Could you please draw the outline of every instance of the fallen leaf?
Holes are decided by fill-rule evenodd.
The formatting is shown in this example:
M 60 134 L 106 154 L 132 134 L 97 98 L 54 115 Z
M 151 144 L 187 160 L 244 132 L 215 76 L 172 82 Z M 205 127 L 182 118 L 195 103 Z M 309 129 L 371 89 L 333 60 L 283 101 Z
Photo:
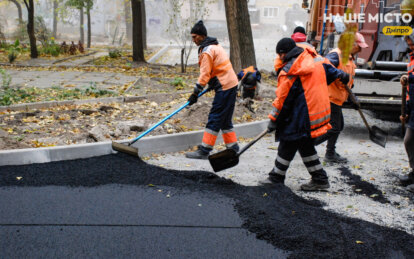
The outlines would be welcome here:
M 15 178 L 18 180 L 21 180 L 23 178 L 19 176 Z
M 264 192 L 263 197 L 267 197 L 268 195 L 269 194 L 265 193 Z
M 154 187 L 156 186 L 152 184 L 148 184 L 148 187 Z
M 357 240 L 356 243 L 359 244 L 364 244 L 364 242 Z

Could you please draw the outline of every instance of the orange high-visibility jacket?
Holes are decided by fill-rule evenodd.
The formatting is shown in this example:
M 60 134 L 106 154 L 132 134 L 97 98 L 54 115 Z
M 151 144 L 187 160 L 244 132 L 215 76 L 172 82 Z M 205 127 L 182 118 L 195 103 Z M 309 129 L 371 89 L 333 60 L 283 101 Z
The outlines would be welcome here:
M 354 80 L 356 65 L 354 64 L 354 60 L 352 56 L 349 57 L 349 60 L 346 65 L 343 64 L 341 50 L 337 48 L 328 53 L 326 57 L 335 67 L 342 70 L 347 73 L 351 76 L 350 80 L 348 84 L 348 87 L 352 88 Z M 348 97 L 348 93 L 343 84 L 340 80 L 336 80 L 328 86 L 330 97 L 330 101 L 335 104 L 341 106 L 346 101 Z
M 274 61 L 274 67 L 276 74 L 284 65 L 282 60 L 281 60 L 279 55 L 277 53 L 277 55 Z M 297 46 L 302 48 L 304 49 L 308 49 L 313 52 L 314 52 L 315 55 L 318 55 L 314 47 L 310 44 L 306 42 L 299 42 L 301 43 L 296 43 Z
M 198 79 L 198 84 L 204 87 L 208 84 L 215 89 L 218 90 L 218 89 L 227 90 L 237 86 L 238 84 L 238 80 L 228 56 L 224 49 L 220 45 L 210 45 L 200 49 L 199 56 L 200 75 Z
M 278 86 L 276 90 L 276 98 L 273 103 L 273 109 L 269 117 L 272 120 L 277 122 L 277 134 L 280 139 L 291 141 L 299 139 L 303 137 L 310 137 L 315 138 L 324 134 L 331 128 L 330 122 L 330 106 L 326 75 L 324 65 L 324 58 L 317 55 L 312 50 L 305 48 L 305 49 L 296 47 L 294 50 L 300 53 L 298 57 L 290 60 L 284 65 L 278 77 Z

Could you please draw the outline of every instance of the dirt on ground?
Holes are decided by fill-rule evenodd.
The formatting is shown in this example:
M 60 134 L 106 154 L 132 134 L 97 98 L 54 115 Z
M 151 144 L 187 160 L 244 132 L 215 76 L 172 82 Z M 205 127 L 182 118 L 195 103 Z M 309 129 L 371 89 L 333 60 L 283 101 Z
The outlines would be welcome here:
M 188 87 L 180 91 L 170 83 L 165 83 L 152 79 L 143 79 L 128 93 L 134 96 L 140 96 L 137 101 L 130 103 L 99 103 L 61 106 L 57 107 L 27 111 L 12 111 L 0 112 L 0 150 L 43 147 L 97 142 L 101 141 L 130 139 L 134 138 L 151 126 L 185 104 L 191 92 Z M 148 135 L 155 135 L 179 133 L 203 129 L 207 121 L 208 115 L 214 96 L 214 92 L 209 92 L 194 105 L 183 110 Z M 233 120 L 234 124 L 250 122 L 266 119 L 271 107 L 273 88 L 267 87 L 248 109 L 241 97 L 237 99 Z

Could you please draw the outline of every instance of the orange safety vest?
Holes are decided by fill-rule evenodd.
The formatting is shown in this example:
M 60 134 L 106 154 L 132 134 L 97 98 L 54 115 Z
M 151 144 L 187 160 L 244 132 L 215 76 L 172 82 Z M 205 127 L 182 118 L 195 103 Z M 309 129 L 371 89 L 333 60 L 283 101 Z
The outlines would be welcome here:
M 344 102 L 348 99 L 348 93 L 340 79 L 337 79 L 332 83 L 328 86 L 329 92 L 330 102 L 331 102 L 339 106 L 342 106 Z M 330 53 L 334 52 L 338 54 L 339 58 L 339 64 L 337 68 L 347 73 L 351 76 L 348 86 L 349 87 L 351 88 L 354 82 L 354 79 L 356 66 L 352 57 L 352 56 L 349 57 L 349 61 L 345 66 L 342 62 L 342 54 L 340 49 L 338 48 L 337 48 L 333 50 Z
M 298 125 L 296 130 L 302 130 L 305 125 L 310 126 L 307 130 L 313 139 L 324 134 L 333 127 L 329 124 L 331 111 L 324 66 L 325 59 L 306 47 L 303 52 L 296 59 L 288 70 L 282 69 L 278 77 L 278 87 L 276 90 L 276 98 L 272 104 L 273 109 L 269 117 L 272 120 L 276 121 L 281 112 L 284 107 L 284 103 L 293 85 L 298 84 L 297 80 L 300 80 L 304 93 L 307 110 L 308 114 L 301 114 L 299 121 L 287 123 L 294 123 Z M 295 112 L 294 109 L 299 109 L 302 105 L 297 103 L 290 112 Z
M 222 90 L 227 90 L 237 86 L 238 84 L 238 80 L 228 56 L 224 49 L 219 45 L 210 45 L 203 48 L 199 55 L 200 75 L 198 79 L 198 83 L 203 86 L 207 85 L 213 77 L 217 77 L 220 84 L 222 86 Z

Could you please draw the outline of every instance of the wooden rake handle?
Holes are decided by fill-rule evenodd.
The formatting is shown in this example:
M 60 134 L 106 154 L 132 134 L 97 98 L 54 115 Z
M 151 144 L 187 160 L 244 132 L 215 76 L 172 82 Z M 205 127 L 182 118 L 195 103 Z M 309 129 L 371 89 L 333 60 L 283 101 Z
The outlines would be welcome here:
M 265 130 L 253 140 L 241 149 L 237 155 L 238 156 L 239 156 L 243 153 L 249 148 L 253 145 L 268 133 L 268 129 L 265 129 Z

